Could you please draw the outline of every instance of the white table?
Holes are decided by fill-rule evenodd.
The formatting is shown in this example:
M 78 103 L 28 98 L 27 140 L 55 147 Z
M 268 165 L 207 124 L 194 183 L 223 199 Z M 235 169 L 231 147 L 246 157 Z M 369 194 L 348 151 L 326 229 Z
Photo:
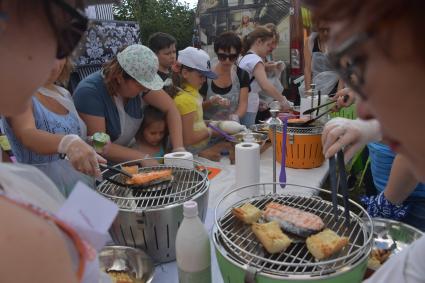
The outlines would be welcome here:
M 223 170 L 210 182 L 208 208 L 205 225 L 208 230 L 211 233 L 214 222 L 214 210 L 217 203 L 221 196 L 234 188 L 235 166 L 230 164 L 228 159 L 225 159 L 220 162 L 214 162 L 200 158 L 196 158 L 206 166 L 220 167 Z M 313 169 L 294 169 L 286 168 L 287 178 L 287 183 L 313 187 L 321 187 L 327 176 L 328 170 L 328 160 L 321 167 Z M 178 282 L 178 275 L 176 261 L 156 266 L 153 283 L 169 283 Z M 268 183 L 273 181 L 272 157 L 272 149 L 270 148 L 261 154 L 260 171 L 260 181 L 264 183 Z M 219 283 L 223 282 L 215 255 L 215 250 L 211 241 L 212 282 Z M 291 191 L 292 193 L 303 194 L 311 194 L 312 192 L 306 189 L 301 191 Z M 280 171 L 280 165 L 278 162 L 276 170 L 278 179 Z

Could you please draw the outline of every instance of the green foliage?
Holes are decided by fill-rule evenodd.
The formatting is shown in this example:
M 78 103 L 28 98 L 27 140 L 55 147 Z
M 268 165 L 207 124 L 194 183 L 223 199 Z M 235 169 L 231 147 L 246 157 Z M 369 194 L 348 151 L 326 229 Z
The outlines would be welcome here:
M 184 4 L 180 3 L 176 0 L 124 0 L 121 5 L 114 7 L 114 15 L 117 20 L 139 21 L 140 27 L 142 42 L 146 43 L 148 38 L 152 33 L 160 31 L 168 33 L 174 36 L 177 40 L 177 49 L 179 50 L 191 45 L 193 31 L 194 27 L 195 13 L 195 9 L 190 9 L 187 3 Z

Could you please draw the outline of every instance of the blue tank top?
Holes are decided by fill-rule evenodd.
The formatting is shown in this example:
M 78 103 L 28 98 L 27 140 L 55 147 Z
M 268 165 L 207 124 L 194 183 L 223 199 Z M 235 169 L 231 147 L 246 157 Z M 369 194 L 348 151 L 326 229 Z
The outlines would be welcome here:
M 380 192 L 384 190 L 388 181 L 393 161 L 395 157 L 395 154 L 388 146 L 381 143 L 369 143 L 368 145 L 370 160 L 371 158 L 371 170 L 374 182 L 376 189 Z M 410 197 L 425 197 L 425 184 L 421 183 L 414 190 Z
M 33 114 L 36 128 L 53 134 L 60 134 L 64 135 L 69 134 L 75 134 L 81 136 L 81 133 L 78 118 L 74 114 L 70 113 L 63 115 L 57 114 L 51 111 L 41 104 L 41 102 L 33 95 L 32 100 Z M 18 162 L 29 164 L 39 164 L 51 162 L 60 159 L 59 154 L 47 155 L 42 155 L 34 152 L 25 147 L 16 137 L 6 119 L 5 118 L 4 123 L 5 132 L 11 145 L 12 151 Z

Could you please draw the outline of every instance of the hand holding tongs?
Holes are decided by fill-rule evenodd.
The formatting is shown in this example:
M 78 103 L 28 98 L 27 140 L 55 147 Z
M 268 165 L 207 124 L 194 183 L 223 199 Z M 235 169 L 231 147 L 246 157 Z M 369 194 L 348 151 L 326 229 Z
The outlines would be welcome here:
M 331 101 L 320 105 L 316 107 L 311 108 L 307 110 L 302 113 L 304 115 L 310 114 L 319 109 L 329 105 L 337 102 L 336 99 L 335 101 Z M 344 95 L 343 98 L 344 102 L 347 102 L 349 98 L 349 95 Z M 329 109 L 326 113 L 330 111 Z
M 337 199 L 338 189 L 338 182 L 341 189 L 341 193 L 343 198 L 344 212 L 345 222 L 345 226 L 348 227 L 350 222 L 349 199 L 348 193 L 347 176 L 345 169 L 344 155 L 342 150 L 337 153 L 337 161 L 335 160 L 335 156 L 329 157 L 329 169 L 332 194 L 333 213 L 335 220 L 338 221 L 338 203 Z M 337 170 L 339 174 L 339 183 L 337 180 Z M 338 171 L 337 168 L 336 162 L 338 162 Z

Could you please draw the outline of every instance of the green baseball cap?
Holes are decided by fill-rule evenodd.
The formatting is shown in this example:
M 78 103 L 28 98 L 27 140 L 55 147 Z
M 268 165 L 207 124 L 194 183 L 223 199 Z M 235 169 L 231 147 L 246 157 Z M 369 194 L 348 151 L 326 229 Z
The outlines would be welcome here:
M 142 85 L 147 88 L 151 90 L 158 90 L 162 89 L 164 83 L 157 73 L 159 64 L 157 57 L 154 52 L 147 47 L 143 45 L 139 44 L 135 44 L 129 46 L 122 51 L 117 54 L 117 59 L 120 65 L 128 75 L 129 75 Z

